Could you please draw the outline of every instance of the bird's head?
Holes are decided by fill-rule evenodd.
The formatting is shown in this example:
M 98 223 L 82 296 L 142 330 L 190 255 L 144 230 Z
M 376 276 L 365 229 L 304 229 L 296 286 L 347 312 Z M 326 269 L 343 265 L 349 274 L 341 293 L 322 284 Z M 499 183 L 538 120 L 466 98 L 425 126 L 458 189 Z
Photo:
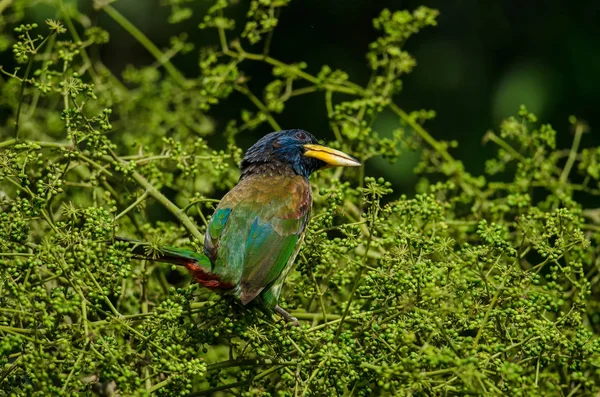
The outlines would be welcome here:
M 247 150 L 241 164 L 242 171 L 251 167 L 269 163 L 278 164 L 291 168 L 296 174 L 307 177 L 316 170 L 327 167 L 346 166 L 356 167 L 361 165 L 357 159 L 340 151 L 320 145 L 315 137 L 308 132 L 297 129 L 274 132 L 263 137 Z

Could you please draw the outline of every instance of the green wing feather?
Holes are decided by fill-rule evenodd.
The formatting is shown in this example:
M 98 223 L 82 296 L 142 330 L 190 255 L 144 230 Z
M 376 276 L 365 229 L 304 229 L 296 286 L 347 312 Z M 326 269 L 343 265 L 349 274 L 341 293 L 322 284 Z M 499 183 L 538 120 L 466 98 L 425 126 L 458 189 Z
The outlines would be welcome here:
M 245 304 L 252 300 L 280 275 L 288 263 L 296 247 L 303 228 L 301 220 L 288 220 L 291 227 L 287 229 L 289 234 L 279 234 L 268 221 L 261 222 L 261 218 L 257 217 L 253 223 L 245 246 L 245 264 L 241 282 L 242 293 L 241 298 L 242 303 Z
M 270 287 L 275 284 L 282 284 L 293 261 L 308 219 L 312 198 L 308 181 L 301 177 L 265 176 L 259 175 L 243 180 L 223 198 L 211 220 L 205 237 L 205 252 L 213 261 L 213 272 L 222 279 L 238 286 L 236 294 L 244 305 L 251 302 L 264 290 L 269 291 L 270 298 L 262 301 L 270 306 L 276 302 L 281 286 L 271 291 Z
M 282 289 L 284 281 L 291 270 L 292 269 L 292 265 L 300 249 L 304 236 L 304 231 L 299 239 L 294 251 L 279 277 L 278 277 L 260 293 L 260 297 L 264 306 L 268 308 L 272 308 L 276 305 Z

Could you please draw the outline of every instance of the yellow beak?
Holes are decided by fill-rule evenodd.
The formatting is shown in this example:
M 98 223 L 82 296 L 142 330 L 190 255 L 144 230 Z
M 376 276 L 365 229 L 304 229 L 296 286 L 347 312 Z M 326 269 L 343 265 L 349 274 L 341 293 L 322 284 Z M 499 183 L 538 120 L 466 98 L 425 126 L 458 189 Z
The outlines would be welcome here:
M 304 144 L 305 149 L 304 156 L 318 159 L 324 162 L 331 167 L 341 166 L 354 167 L 361 166 L 361 164 L 358 160 L 351 156 L 338 150 L 315 144 Z

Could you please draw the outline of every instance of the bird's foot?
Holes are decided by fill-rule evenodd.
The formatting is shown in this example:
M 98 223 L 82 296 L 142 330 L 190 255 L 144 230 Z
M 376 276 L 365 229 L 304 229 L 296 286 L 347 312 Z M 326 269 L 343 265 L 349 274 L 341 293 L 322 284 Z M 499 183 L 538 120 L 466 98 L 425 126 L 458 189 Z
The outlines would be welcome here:
M 282 308 L 278 305 L 276 305 L 274 309 L 274 311 L 280 315 L 286 321 L 291 323 L 295 326 L 299 325 L 298 319 L 294 317 L 288 312 L 284 309 Z

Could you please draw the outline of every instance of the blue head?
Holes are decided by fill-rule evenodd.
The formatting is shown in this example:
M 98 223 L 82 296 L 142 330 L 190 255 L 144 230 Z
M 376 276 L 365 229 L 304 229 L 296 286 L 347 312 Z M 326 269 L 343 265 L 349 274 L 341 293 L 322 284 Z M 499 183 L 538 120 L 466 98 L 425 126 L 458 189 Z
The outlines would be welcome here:
M 265 164 L 281 165 L 288 167 L 297 174 L 308 178 L 311 173 L 319 169 L 330 166 L 357 166 L 361 165 L 356 159 L 340 151 L 319 145 L 317 139 L 307 131 L 297 129 L 269 133 L 263 137 L 247 150 L 241 164 L 242 171 L 250 167 Z

